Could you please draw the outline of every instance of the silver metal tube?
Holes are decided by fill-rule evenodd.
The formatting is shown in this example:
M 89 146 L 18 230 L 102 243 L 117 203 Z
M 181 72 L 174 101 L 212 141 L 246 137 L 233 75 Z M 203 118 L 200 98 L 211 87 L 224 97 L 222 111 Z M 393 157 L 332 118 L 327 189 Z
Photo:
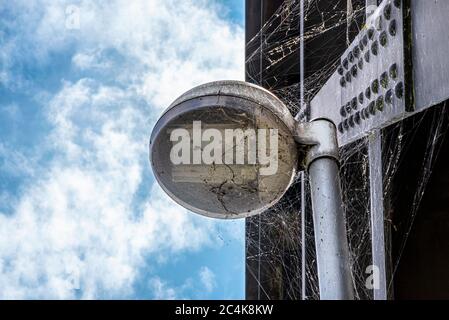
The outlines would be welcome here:
M 316 248 L 320 295 L 320 300 L 350 300 L 354 299 L 350 260 L 344 213 L 342 205 L 341 191 L 338 165 L 336 159 L 324 157 L 317 159 L 310 163 L 308 169 L 310 181 Z
M 305 187 L 305 174 L 306 173 L 302 172 L 301 177 L 301 296 L 302 300 L 307 300 L 306 291 L 306 220 L 305 222 L 306 217 L 305 206 L 306 208 Z M 300 5 L 300 107 L 299 111 L 304 110 L 305 106 L 304 101 L 304 45 L 305 41 L 304 40 L 304 1 L 306 0 L 301 0 Z M 301 114 L 298 112 L 298 116 Z
M 350 300 L 354 298 L 349 250 L 342 199 L 338 164 L 339 154 L 336 127 L 329 119 L 316 119 L 307 123 L 297 123 L 295 139 L 301 147 L 309 146 L 305 159 L 305 165 L 308 171 L 310 183 L 315 237 L 320 296 L 321 300 Z
M 372 272 L 375 277 L 373 285 L 373 290 L 374 300 L 387 300 L 386 259 L 384 229 L 384 210 L 383 187 L 382 162 L 382 149 L 381 132 L 377 129 L 369 138 L 369 157 L 370 195 L 371 232 L 372 248 L 372 254 L 373 268 Z

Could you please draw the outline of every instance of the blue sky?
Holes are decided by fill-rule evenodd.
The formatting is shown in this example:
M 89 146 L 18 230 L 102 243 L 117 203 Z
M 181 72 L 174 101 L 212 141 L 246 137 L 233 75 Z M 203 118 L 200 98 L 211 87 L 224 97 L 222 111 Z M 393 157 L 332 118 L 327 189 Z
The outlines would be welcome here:
M 148 138 L 153 125 L 166 106 L 185 90 L 205 82 L 223 79 L 244 79 L 244 0 L 158 0 L 70 1 L 0 1 L 0 298 L 37 299 L 41 298 L 74 299 L 237 299 L 244 298 L 244 221 L 216 221 L 195 215 L 174 204 L 156 185 L 148 164 Z

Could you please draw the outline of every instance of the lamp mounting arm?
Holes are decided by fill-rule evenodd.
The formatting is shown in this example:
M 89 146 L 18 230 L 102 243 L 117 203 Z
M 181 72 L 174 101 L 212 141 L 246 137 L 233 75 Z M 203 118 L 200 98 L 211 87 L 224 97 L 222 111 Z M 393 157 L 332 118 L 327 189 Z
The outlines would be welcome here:
M 305 167 L 308 169 L 311 163 L 317 159 L 322 158 L 331 158 L 339 162 L 339 153 L 336 127 L 333 122 L 327 119 L 317 119 L 310 122 L 303 123 L 297 122 L 294 135 L 295 141 L 300 145 L 306 147 Z

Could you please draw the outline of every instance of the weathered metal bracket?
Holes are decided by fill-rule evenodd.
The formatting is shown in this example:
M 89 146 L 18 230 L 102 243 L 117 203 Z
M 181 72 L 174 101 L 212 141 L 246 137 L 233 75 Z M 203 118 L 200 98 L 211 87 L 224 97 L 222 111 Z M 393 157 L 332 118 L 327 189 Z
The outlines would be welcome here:
M 304 165 L 307 169 L 314 160 L 325 157 L 334 159 L 335 161 L 339 161 L 339 150 L 337 140 L 335 125 L 330 121 L 326 119 L 320 119 L 305 123 L 298 122 L 296 126 L 295 139 L 300 145 L 303 145 L 308 147 Z

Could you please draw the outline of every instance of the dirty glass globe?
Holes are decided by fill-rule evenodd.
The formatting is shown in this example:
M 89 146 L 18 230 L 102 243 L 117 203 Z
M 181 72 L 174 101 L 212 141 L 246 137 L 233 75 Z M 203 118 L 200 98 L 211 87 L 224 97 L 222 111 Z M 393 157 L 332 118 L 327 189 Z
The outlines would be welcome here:
M 286 106 L 275 96 L 263 88 L 240 81 L 220 81 L 199 86 L 185 93 L 169 106 L 157 122 L 152 133 L 150 143 L 150 161 L 156 179 L 166 193 L 175 201 L 184 207 L 196 213 L 213 218 L 229 219 L 242 218 L 260 213 L 276 203 L 284 194 L 292 182 L 296 173 L 298 161 L 298 152 L 292 133 L 295 125 L 295 121 Z

